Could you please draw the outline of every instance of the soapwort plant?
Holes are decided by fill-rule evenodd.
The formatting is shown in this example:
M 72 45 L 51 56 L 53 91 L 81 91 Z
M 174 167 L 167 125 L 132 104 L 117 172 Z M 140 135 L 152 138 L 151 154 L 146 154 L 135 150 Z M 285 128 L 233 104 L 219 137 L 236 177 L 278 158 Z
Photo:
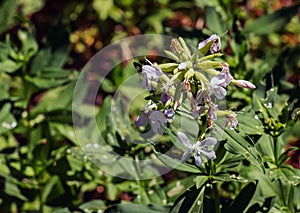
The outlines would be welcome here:
M 144 126 L 149 123 L 153 132 L 158 133 L 163 132 L 167 124 L 172 122 L 176 113 L 182 112 L 182 108 L 186 108 L 185 113 L 194 119 L 198 123 L 200 131 L 196 138 L 197 143 L 192 145 L 185 134 L 179 131 L 177 133 L 177 137 L 180 142 L 190 150 L 195 150 L 195 164 L 199 167 L 203 164 L 199 153 L 203 152 L 202 148 L 207 149 L 206 141 L 209 140 L 213 149 L 217 144 L 217 139 L 210 137 L 210 139 L 205 139 L 205 134 L 210 132 L 213 128 L 215 122 L 219 116 L 225 118 L 224 128 L 228 127 L 233 130 L 238 124 L 237 116 L 233 111 L 219 109 L 217 101 L 225 99 L 226 95 L 226 87 L 231 83 L 244 88 L 253 89 L 256 87 L 251 82 L 244 80 L 237 80 L 230 74 L 228 62 L 214 60 L 222 56 L 221 49 L 221 42 L 220 37 L 214 34 L 207 39 L 199 43 L 198 48 L 192 52 L 182 38 L 172 40 L 171 47 L 174 53 L 167 51 L 165 53 L 176 62 L 159 64 L 150 62 L 147 58 L 148 65 L 142 65 L 142 87 L 150 92 L 149 101 L 138 117 L 135 122 L 136 127 Z M 213 155 L 205 155 L 211 160 L 216 158 L 212 149 Z M 184 155 L 182 159 L 188 160 Z
M 174 52 L 164 51 L 172 61 L 167 63 L 156 63 L 146 59 L 146 64 L 141 67 L 142 87 L 148 90 L 149 94 L 146 98 L 148 102 L 135 121 L 135 127 L 143 129 L 149 127 L 154 134 L 166 135 L 170 137 L 173 143 L 181 152 L 180 157 L 160 159 L 167 165 L 175 164 L 180 159 L 183 163 L 177 169 L 198 174 L 194 177 L 197 183 L 176 200 L 172 208 L 173 212 L 200 209 L 206 208 L 206 212 L 220 212 L 227 208 L 221 205 L 217 181 L 235 181 L 246 182 L 251 181 L 238 175 L 230 170 L 230 164 L 237 160 L 236 156 L 227 153 L 226 151 L 243 143 L 247 144 L 251 153 L 244 153 L 246 158 L 261 168 L 261 160 L 259 154 L 240 136 L 234 130 L 238 124 L 236 112 L 224 108 L 224 101 L 227 93 L 226 88 L 231 83 L 239 87 L 250 89 L 256 89 L 255 85 L 246 80 L 234 79 L 230 72 L 229 64 L 222 60 L 221 45 L 221 40 L 219 36 L 214 34 L 207 39 L 199 43 L 197 48 L 190 46 L 181 38 L 171 40 L 171 48 Z M 191 126 L 183 124 L 179 127 L 175 117 L 185 117 L 196 123 L 196 133 L 190 131 Z M 223 130 L 234 138 L 233 142 L 225 143 L 222 137 Z M 255 187 L 255 182 L 247 185 L 244 190 Z M 154 149 L 160 149 L 158 143 L 154 143 Z M 240 141 L 236 143 L 236 136 Z M 206 200 L 206 205 L 201 204 Z

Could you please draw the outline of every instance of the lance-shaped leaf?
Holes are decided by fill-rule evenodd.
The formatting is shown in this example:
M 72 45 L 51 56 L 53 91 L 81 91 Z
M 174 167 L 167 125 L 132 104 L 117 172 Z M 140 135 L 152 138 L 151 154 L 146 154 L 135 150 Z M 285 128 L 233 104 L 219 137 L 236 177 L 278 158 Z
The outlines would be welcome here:
M 264 172 L 264 168 L 261 155 L 259 153 L 255 147 L 244 139 L 241 135 L 236 132 L 232 130 L 223 130 L 221 125 L 217 123 L 216 122 L 216 127 L 217 131 L 216 132 L 220 134 L 224 134 L 222 135 L 227 141 L 227 142 L 224 147 L 228 151 L 234 154 L 240 154 L 252 164 L 258 168 L 263 172 Z
M 267 35 L 271 33 L 279 30 L 285 27 L 288 23 L 291 18 L 296 15 L 300 6 L 300 4 L 295 4 L 295 5 L 288 7 L 283 7 L 282 9 L 278 10 L 271 14 L 268 14 L 257 19 L 248 24 L 246 24 L 246 26 L 243 31 L 244 34 L 254 33 L 258 35 Z

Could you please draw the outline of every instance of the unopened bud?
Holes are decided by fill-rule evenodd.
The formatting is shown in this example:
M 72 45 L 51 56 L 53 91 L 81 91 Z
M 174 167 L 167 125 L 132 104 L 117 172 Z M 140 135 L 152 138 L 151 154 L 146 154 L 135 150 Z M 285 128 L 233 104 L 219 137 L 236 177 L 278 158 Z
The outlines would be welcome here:
M 172 72 L 176 67 L 177 69 L 178 64 L 176 63 L 165 63 L 163 64 L 156 65 L 163 71 L 166 72 Z
M 231 82 L 240 87 L 251 89 L 255 89 L 256 87 L 255 85 L 248 81 L 244 80 L 237 80 L 233 79 Z
M 185 74 L 184 77 L 185 79 L 189 79 L 193 77 L 195 75 L 195 71 L 193 69 L 189 69 Z

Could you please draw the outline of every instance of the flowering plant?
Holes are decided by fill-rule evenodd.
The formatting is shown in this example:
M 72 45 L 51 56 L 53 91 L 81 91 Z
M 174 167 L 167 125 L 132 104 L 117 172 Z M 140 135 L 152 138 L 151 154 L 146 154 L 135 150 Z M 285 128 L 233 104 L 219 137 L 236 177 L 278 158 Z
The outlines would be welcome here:
M 232 83 L 238 86 L 250 89 L 256 88 L 252 83 L 245 80 L 238 80 L 234 79 L 229 70 L 229 66 L 226 62 L 215 60 L 222 56 L 221 49 L 221 41 L 220 37 L 214 34 L 207 39 L 199 43 L 198 48 L 193 51 L 190 49 L 182 38 L 172 40 L 171 47 L 174 52 L 166 51 L 166 54 L 175 62 L 158 64 L 153 63 L 146 59 L 149 65 L 142 65 L 142 87 L 150 92 L 149 101 L 138 117 L 135 122 L 136 127 L 144 126 L 149 122 L 153 133 L 162 133 L 167 124 L 173 121 L 176 113 L 182 114 L 182 112 L 191 117 L 199 126 L 200 132 L 196 135 L 197 141 L 193 146 L 185 134 L 179 131 L 177 133 L 177 138 L 188 150 L 182 155 L 182 160 L 187 160 L 194 149 L 195 153 L 195 163 L 199 168 L 203 161 L 201 155 L 202 154 L 212 161 L 216 158 L 214 148 L 217 143 L 217 138 L 211 137 L 204 139 L 206 134 L 212 130 L 217 117 L 225 117 L 225 122 L 223 127 L 228 127 L 232 130 L 239 124 L 235 112 L 228 110 L 221 110 L 218 106 L 217 101 L 225 99 L 227 86 Z M 212 149 L 207 149 L 208 145 Z

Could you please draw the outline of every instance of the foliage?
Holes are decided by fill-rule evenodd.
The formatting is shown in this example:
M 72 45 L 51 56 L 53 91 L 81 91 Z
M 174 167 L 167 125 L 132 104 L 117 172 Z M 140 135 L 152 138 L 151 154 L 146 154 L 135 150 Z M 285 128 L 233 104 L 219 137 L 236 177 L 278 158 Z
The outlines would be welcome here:
M 0 4 L 0 91 L 0 212 L 96 212 L 100 210 L 109 212 L 299 212 L 300 180 L 299 150 L 300 146 L 299 101 L 299 5 L 293 1 L 288 5 L 282 5 L 281 1 L 274 0 L 269 3 L 262 1 L 210 1 L 196 0 L 187 2 L 178 0 L 126 1 L 111 0 L 71 1 L 17 1 L 4 0 Z M 233 79 L 244 79 L 253 82 L 257 88 L 253 91 L 228 85 L 226 99 L 227 108 L 235 111 L 239 123 L 235 130 L 223 129 L 224 121 L 215 122 L 214 133 L 218 139 L 215 161 L 209 160 L 198 168 L 191 159 L 181 164 L 169 173 L 147 180 L 128 180 L 112 176 L 99 169 L 85 156 L 78 144 L 83 142 L 77 140 L 72 121 L 72 114 L 86 122 L 91 116 L 90 112 L 96 104 L 96 118 L 98 127 L 88 125 L 89 137 L 95 141 L 93 132 L 100 131 L 105 140 L 98 142 L 104 147 L 133 159 L 147 159 L 158 156 L 172 144 L 178 145 L 174 129 L 169 129 L 162 141 L 153 141 L 151 145 L 126 143 L 123 136 L 127 134 L 134 138 L 135 134 L 128 132 L 127 127 L 133 123 L 145 102 L 141 96 L 130 108 L 131 120 L 126 119 L 120 111 L 116 121 L 122 124 L 120 130 L 114 129 L 110 109 L 113 104 L 123 104 L 111 102 L 115 91 L 127 78 L 136 73 L 135 65 L 146 62 L 139 58 L 117 66 L 103 83 L 96 100 L 85 99 L 85 111 L 71 111 L 74 88 L 83 65 L 101 48 L 122 38 L 143 33 L 161 33 L 179 37 L 192 46 L 214 34 L 220 35 L 223 55 L 218 61 L 227 61 Z M 121 162 L 117 167 L 110 168 L 121 174 L 129 170 L 132 176 L 139 177 L 139 168 Z M 159 162 L 171 166 L 180 161 L 163 155 Z M 98 81 L 97 76 L 91 76 L 90 82 Z M 88 88 L 84 88 L 83 94 L 88 94 Z M 126 88 L 129 95 L 134 89 Z M 160 172 L 150 170 L 151 174 Z

